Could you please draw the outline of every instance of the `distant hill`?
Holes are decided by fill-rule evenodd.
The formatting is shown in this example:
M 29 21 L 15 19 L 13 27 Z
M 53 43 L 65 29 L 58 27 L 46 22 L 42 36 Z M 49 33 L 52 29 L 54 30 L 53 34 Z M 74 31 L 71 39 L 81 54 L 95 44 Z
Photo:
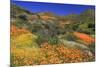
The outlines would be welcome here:
M 95 11 L 93 9 L 89 9 L 80 14 L 70 14 L 66 16 L 59 16 L 54 14 L 50 12 L 49 12 L 33 13 L 24 9 L 25 8 L 22 8 L 14 4 L 11 4 L 11 24 L 14 25 L 18 26 L 20 28 L 26 28 L 30 30 L 32 32 L 39 32 L 39 34 L 42 30 L 42 32 L 45 31 L 49 31 L 45 34 L 52 32 L 52 33 L 50 34 L 55 35 L 62 33 L 66 33 L 68 31 L 76 31 L 88 34 L 94 34 L 95 32 L 94 33 L 95 29 Z

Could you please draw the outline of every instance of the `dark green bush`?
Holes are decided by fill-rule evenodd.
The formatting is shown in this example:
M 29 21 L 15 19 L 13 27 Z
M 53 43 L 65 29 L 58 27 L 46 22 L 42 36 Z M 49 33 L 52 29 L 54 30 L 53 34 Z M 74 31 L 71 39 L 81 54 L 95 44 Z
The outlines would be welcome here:
M 48 43 L 53 45 L 56 44 L 60 43 L 59 39 L 56 37 L 49 37 L 48 39 Z
M 65 36 L 64 39 L 68 40 L 69 41 L 75 41 L 76 39 L 76 38 L 73 34 L 72 32 L 68 32 Z
M 27 16 L 24 14 L 22 14 L 17 17 L 23 20 L 27 20 Z
M 47 42 L 47 38 L 42 35 L 43 34 L 38 34 L 37 43 L 40 45 L 45 42 Z
M 38 36 L 37 43 L 40 45 L 45 42 L 46 42 L 53 45 L 56 44 L 60 43 L 59 39 L 56 37 L 46 36 L 39 34 Z

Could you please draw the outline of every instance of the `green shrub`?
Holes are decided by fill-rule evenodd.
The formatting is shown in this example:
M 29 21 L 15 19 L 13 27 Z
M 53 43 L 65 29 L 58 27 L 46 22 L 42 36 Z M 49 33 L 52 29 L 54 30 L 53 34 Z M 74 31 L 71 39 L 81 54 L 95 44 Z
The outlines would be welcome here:
M 75 41 L 76 39 L 76 38 L 73 34 L 72 32 L 68 32 L 65 36 L 64 39 L 68 40 L 69 41 Z
M 51 44 L 56 44 L 60 43 L 59 39 L 56 37 L 49 37 L 48 39 L 48 43 Z
M 47 36 L 39 34 L 37 39 L 37 43 L 40 45 L 45 42 L 48 42 L 50 44 L 56 44 L 60 43 L 59 39 L 56 37 Z
M 42 36 L 44 35 L 38 34 L 38 37 L 36 41 L 40 46 L 42 44 L 40 43 L 46 42 L 46 40 L 47 42 L 46 37 Z

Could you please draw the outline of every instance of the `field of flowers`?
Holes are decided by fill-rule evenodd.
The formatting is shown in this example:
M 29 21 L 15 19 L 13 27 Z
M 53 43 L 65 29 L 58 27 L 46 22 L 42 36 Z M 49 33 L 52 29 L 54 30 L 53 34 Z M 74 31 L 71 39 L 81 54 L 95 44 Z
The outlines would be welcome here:
M 85 62 L 91 60 L 89 61 L 93 61 L 92 58 L 93 60 L 94 56 L 89 56 L 89 55 L 84 53 L 80 50 L 77 49 L 67 48 L 62 45 L 56 46 L 52 46 L 48 44 L 45 44 L 41 46 L 41 48 L 35 50 L 33 49 L 28 48 L 26 49 L 22 48 L 24 49 L 13 48 L 10 50 L 12 50 L 11 54 L 12 52 L 12 61 L 11 59 L 12 63 L 12 64 L 17 65 L 29 65 L 44 64 L 53 64 L 66 63 L 70 63 L 81 62 Z
M 67 63 L 83 62 L 93 61 L 95 60 L 94 57 L 94 55 L 90 55 L 87 53 L 79 49 L 75 48 L 69 48 L 64 46 L 64 44 L 60 44 L 52 45 L 47 42 L 42 43 L 40 46 L 36 43 L 36 41 L 38 36 L 32 34 L 26 30 L 22 29 L 18 29 L 17 27 L 13 26 L 11 26 L 11 37 L 12 35 L 11 40 L 11 63 L 14 67 L 14 65 L 20 66 L 27 65 L 35 65 L 39 64 L 37 65 L 44 64 L 52 64 Z M 16 30 L 17 32 L 15 35 Z

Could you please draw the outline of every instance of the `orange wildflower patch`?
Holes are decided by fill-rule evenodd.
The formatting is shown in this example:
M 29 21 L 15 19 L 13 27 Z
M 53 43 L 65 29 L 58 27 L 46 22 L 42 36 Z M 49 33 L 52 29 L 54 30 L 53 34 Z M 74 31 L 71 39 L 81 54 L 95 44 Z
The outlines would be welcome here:
M 95 42 L 95 38 L 92 37 L 86 34 L 77 32 L 74 32 L 74 35 L 78 38 L 85 42 L 85 43 L 90 44 L 94 42 Z
M 20 29 L 13 25 L 12 24 L 10 31 L 11 29 L 11 36 L 17 36 L 21 34 L 30 33 L 28 30 L 24 29 L 25 28 Z
M 43 43 L 45 44 L 42 44 L 40 48 L 38 48 L 39 51 L 34 50 L 34 48 L 30 49 L 32 48 L 26 48 L 22 49 L 13 47 L 15 48 L 11 48 L 11 53 L 12 59 L 11 63 L 15 65 L 29 65 L 44 64 L 54 64 L 67 63 L 71 63 L 80 62 L 93 61 L 91 60 L 95 57 L 93 56 L 88 55 L 88 53 L 82 53 L 84 52 L 78 49 L 72 48 L 68 48 L 61 44 L 59 46 L 57 45 L 51 45 L 47 43 Z

